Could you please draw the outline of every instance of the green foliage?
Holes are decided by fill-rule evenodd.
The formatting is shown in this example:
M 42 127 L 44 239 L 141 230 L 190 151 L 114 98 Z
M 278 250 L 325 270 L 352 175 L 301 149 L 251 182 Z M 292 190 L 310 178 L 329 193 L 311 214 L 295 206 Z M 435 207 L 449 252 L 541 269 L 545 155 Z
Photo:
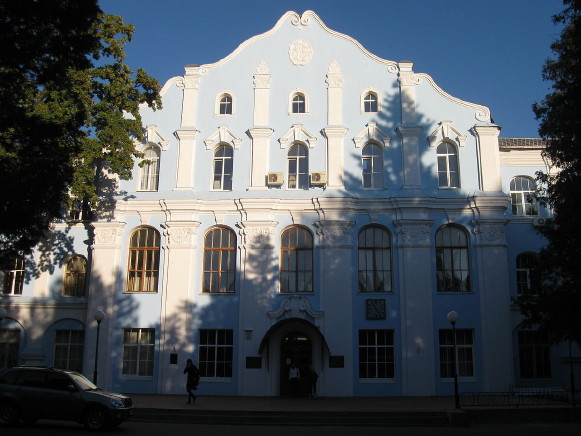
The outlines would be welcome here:
M 139 105 L 146 104 L 155 109 L 160 107 L 159 84 L 142 70 L 132 71 L 124 62 L 124 46 L 130 42 L 134 27 L 124 23 L 121 17 L 102 14 L 95 0 L 0 0 L 0 38 L 2 45 L 0 52 L 0 250 L 28 251 L 47 235 L 51 222 L 63 216 L 63 209 L 73 197 L 94 208 L 99 208 L 99 187 L 100 173 L 104 169 L 123 178 L 130 178 L 134 157 L 138 155 L 134 142 L 143 139 Z
M 570 340 L 581 343 L 581 318 L 577 313 L 581 303 L 581 235 L 578 229 L 578 222 L 581 212 L 581 0 L 564 0 L 565 10 L 553 18 L 554 22 L 564 26 L 560 38 L 551 45 L 556 58 L 547 60 L 543 69 L 543 78 L 553 84 L 552 92 L 540 103 L 532 106 L 540 125 L 539 134 L 549 142 L 544 155 L 559 171 L 551 174 L 539 173 L 538 179 L 543 188 L 543 199 L 552 209 L 555 218 L 539 230 L 549 241 L 541 252 L 541 268 L 544 280 L 544 291 L 541 295 L 522 297 L 517 300 L 525 317 L 527 325 L 537 325 L 549 334 L 553 342 Z

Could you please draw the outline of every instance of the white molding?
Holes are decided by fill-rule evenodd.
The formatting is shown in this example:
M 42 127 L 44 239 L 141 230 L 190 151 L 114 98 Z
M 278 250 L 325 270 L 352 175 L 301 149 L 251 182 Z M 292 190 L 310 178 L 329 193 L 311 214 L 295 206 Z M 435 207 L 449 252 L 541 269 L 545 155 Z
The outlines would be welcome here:
M 317 138 L 311 134 L 304 128 L 302 124 L 293 124 L 291 128 L 284 135 L 278 139 L 281 149 L 285 149 L 288 143 L 292 144 L 293 143 L 299 141 L 307 144 L 309 148 L 314 148 Z
M 381 145 L 385 148 L 390 146 L 391 137 L 378 128 L 375 122 L 369 122 L 366 126 L 358 135 L 353 138 L 354 144 L 355 142 L 355 147 L 360 148 L 368 142 L 371 141 L 375 142 Z
M 440 122 L 438 127 L 428 136 L 429 145 L 433 147 L 443 142 L 451 142 L 458 146 L 463 147 L 465 143 L 467 137 L 452 125 L 452 121 L 445 120 Z M 457 136 L 455 138 L 450 134 L 453 133 Z
M 216 138 L 219 145 L 221 143 L 226 143 L 232 145 L 234 149 L 239 149 L 242 139 L 238 137 L 225 125 L 220 125 L 216 131 L 211 134 L 208 138 L 204 140 L 205 145 L 207 150 L 211 150 L 216 142 Z

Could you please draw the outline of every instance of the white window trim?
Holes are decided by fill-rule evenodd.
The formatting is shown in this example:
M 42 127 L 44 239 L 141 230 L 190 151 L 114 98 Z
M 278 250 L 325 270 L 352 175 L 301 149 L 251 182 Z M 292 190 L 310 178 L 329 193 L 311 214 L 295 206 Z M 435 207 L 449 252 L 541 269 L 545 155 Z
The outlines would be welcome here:
M 436 172 L 438 187 L 438 189 L 447 190 L 461 189 L 462 187 L 461 171 L 460 158 L 460 154 L 458 145 L 454 141 L 446 140 L 438 143 L 436 149 Z M 457 162 L 456 162 L 458 169 L 458 186 L 450 186 L 450 171 L 449 158 L 447 157 L 447 170 L 446 168 L 448 183 L 446 186 L 440 186 L 439 181 L 439 175 L 440 171 L 438 163 L 438 157 L 440 156 L 437 150 L 440 145 L 447 144 L 451 145 L 455 149 L 456 153 L 455 154 Z M 448 154 L 445 156 L 451 156 Z
M 361 93 L 360 98 L 360 110 L 361 114 L 371 114 L 380 113 L 382 112 L 381 101 L 381 94 L 377 89 L 373 88 L 367 88 Z M 365 97 L 370 93 L 372 93 L 376 95 L 377 99 L 377 111 L 375 112 L 366 112 L 365 109 Z
M 310 114 L 310 99 L 307 92 L 304 90 L 299 88 L 295 88 L 289 95 L 288 104 L 288 114 L 291 116 L 302 116 Z M 293 98 L 299 93 L 303 95 L 305 100 L 305 113 L 294 113 L 292 109 L 293 103 Z
M 232 148 L 232 156 L 230 159 L 232 160 L 232 164 L 234 164 L 235 155 L 234 154 L 234 148 L 230 143 L 222 142 L 217 144 L 212 152 L 212 165 L 210 177 L 210 191 L 215 192 L 232 192 L 234 189 L 233 184 L 231 189 L 223 189 L 223 171 L 221 179 L 222 184 L 222 188 L 218 189 L 219 188 L 214 188 L 214 178 L 215 174 L 214 171 L 214 167 L 216 156 L 215 154 L 219 147 L 224 146 L 228 146 Z M 232 183 L 234 178 L 232 173 Z
M 235 116 L 236 112 L 236 99 L 234 95 L 231 91 L 227 90 L 223 90 L 223 91 L 217 94 L 215 101 L 215 105 L 214 116 L 217 117 L 230 117 Z M 227 95 L 230 96 L 232 100 L 232 113 L 230 114 L 220 114 L 220 102 L 222 98 Z

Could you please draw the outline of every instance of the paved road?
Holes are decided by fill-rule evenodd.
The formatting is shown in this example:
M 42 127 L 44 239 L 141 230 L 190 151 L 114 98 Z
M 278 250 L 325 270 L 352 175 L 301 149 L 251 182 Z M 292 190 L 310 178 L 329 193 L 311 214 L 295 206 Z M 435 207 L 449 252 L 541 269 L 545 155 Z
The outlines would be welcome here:
M 360 428 L 352 427 L 254 426 L 243 425 L 235 426 L 154 423 L 133 422 L 129 421 L 124 423 L 118 428 L 102 434 L 114 436 L 127 436 L 131 435 L 148 436 L 170 435 L 175 436 L 187 435 L 220 436 L 224 435 L 247 436 L 349 436 L 354 435 L 377 436 L 481 436 L 545 436 L 555 434 L 561 436 L 581 436 L 581 423 L 550 423 L 474 425 L 469 427 L 370 427 Z M 72 423 L 41 421 L 33 426 L 2 429 L 1 436 L 53 436 L 96 435 L 87 431 L 82 427 Z

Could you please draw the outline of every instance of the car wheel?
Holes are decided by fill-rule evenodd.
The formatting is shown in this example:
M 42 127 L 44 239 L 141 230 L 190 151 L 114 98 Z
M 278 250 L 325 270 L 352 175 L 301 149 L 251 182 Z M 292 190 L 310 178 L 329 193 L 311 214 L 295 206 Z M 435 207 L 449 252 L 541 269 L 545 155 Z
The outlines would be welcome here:
M 18 406 L 10 403 L 2 403 L 0 406 L 0 425 L 5 426 L 10 426 L 14 425 L 18 423 L 20 414 Z
M 104 408 L 100 407 L 91 407 L 86 413 L 84 423 L 86 428 L 91 431 L 97 431 L 105 429 L 108 425 L 108 416 L 107 412 Z

